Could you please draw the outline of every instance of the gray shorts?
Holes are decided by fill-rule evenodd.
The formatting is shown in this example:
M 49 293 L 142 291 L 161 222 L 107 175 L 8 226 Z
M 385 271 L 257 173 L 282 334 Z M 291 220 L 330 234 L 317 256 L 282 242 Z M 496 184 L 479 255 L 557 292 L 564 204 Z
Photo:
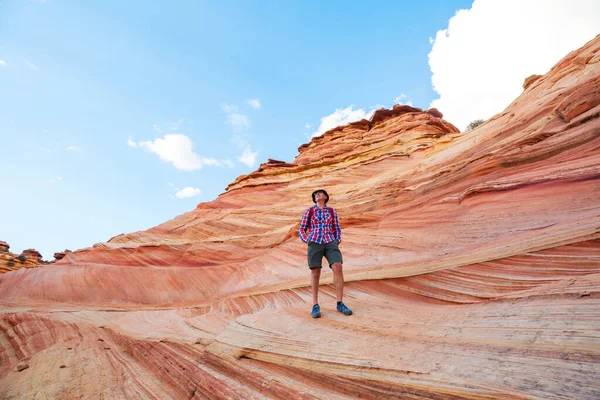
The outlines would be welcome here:
M 323 255 L 329 263 L 330 268 L 335 262 L 343 263 L 342 254 L 339 249 L 337 240 L 334 240 L 325 244 L 320 244 L 312 242 L 309 242 L 308 247 L 308 264 L 310 269 L 322 268 L 322 261 Z

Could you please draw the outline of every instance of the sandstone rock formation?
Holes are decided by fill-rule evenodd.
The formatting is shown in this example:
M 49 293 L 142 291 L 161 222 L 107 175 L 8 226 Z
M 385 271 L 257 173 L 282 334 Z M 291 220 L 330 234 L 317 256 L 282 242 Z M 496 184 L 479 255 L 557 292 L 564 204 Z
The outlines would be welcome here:
M 0 274 L 5 272 L 12 271 L 22 268 L 32 267 L 47 263 L 41 259 L 42 257 L 40 253 L 34 249 L 30 249 L 24 250 L 19 256 L 9 251 L 10 247 L 6 242 L 0 240 Z
M 474 131 L 463 133 L 442 119 L 439 111 L 400 106 L 376 112 L 370 121 L 364 120 L 334 129 L 300 147 L 300 153 L 292 163 L 270 160 L 252 173 L 238 178 L 216 199 L 150 230 L 116 236 L 106 243 L 70 253 L 51 266 L 0 274 L 0 393 L 7 398 L 298 398 L 425 398 L 475 398 L 600 399 L 600 105 L 600 40 L 599 36 L 560 61 L 549 73 L 529 82 L 521 97 Z M 304 245 L 297 239 L 297 224 L 314 188 L 327 188 L 342 223 L 347 303 L 355 312 L 350 318 L 335 312 L 331 273 L 323 268 L 321 300 L 323 319 L 310 319 L 311 300 Z
M 53 256 L 56 261 L 60 260 L 66 256 L 67 254 L 71 252 L 72 251 L 67 249 L 62 252 L 55 252 Z

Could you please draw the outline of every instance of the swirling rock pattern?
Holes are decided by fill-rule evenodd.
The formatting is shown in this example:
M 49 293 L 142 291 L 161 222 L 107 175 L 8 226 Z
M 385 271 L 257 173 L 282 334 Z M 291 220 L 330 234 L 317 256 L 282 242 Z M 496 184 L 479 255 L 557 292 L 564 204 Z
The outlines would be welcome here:
M 463 398 L 600 399 L 600 47 L 599 36 L 560 61 L 547 74 L 526 80 L 524 93 L 503 111 L 472 131 L 463 133 L 442 119 L 440 111 L 401 106 L 375 112 L 372 118 L 333 129 L 302 147 L 293 163 L 270 160 L 253 173 L 239 177 L 215 200 L 147 231 L 120 235 L 91 248 L 70 252 L 51 266 L 14 271 L 0 275 L 0 393 L 7 398 L 228 398 L 243 399 L 286 398 L 459 399 Z M 304 245 L 297 239 L 297 224 L 314 188 L 326 188 L 341 218 L 346 281 L 345 300 L 355 313 L 349 318 L 336 312 L 331 272 L 324 270 L 321 290 L 322 319 L 310 319 L 311 300 Z

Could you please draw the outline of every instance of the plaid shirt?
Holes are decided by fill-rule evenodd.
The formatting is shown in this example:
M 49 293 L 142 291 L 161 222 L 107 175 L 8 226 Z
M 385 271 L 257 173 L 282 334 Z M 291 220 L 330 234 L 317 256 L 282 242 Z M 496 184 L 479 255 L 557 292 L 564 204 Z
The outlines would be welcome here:
M 328 243 L 334 240 L 341 241 L 341 230 L 336 210 L 332 208 L 333 214 L 333 221 L 327 206 L 321 209 L 316 205 L 312 207 L 312 220 L 310 224 L 310 234 L 305 233 L 309 226 L 309 222 L 310 208 L 306 210 L 303 214 L 298 232 L 301 240 L 306 243 L 311 242 L 320 243 L 318 244 Z

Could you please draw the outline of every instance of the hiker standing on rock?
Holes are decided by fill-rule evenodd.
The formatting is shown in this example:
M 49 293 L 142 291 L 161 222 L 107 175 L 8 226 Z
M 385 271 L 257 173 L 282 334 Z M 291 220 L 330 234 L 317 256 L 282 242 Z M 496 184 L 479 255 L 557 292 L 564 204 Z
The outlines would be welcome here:
M 330 197 L 325 190 L 320 189 L 312 193 L 312 199 L 315 205 L 303 213 L 299 229 L 299 236 L 302 241 L 308 244 L 308 264 L 311 271 L 311 285 L 313 300 L 312 317 L 318 319 L 321 315 L 318 300 L 319 284 L 323 255 L 327 260 L 334 274 L 333 281 L 336 293 L 337 303 L 337 310 L 345 315 L 351 315 L 352 311 L 342 302 L 344 281 L 342 269 L 343 258 L 338 246 L 341 240 L 341 230 L 336 210 L 326 205 Z

